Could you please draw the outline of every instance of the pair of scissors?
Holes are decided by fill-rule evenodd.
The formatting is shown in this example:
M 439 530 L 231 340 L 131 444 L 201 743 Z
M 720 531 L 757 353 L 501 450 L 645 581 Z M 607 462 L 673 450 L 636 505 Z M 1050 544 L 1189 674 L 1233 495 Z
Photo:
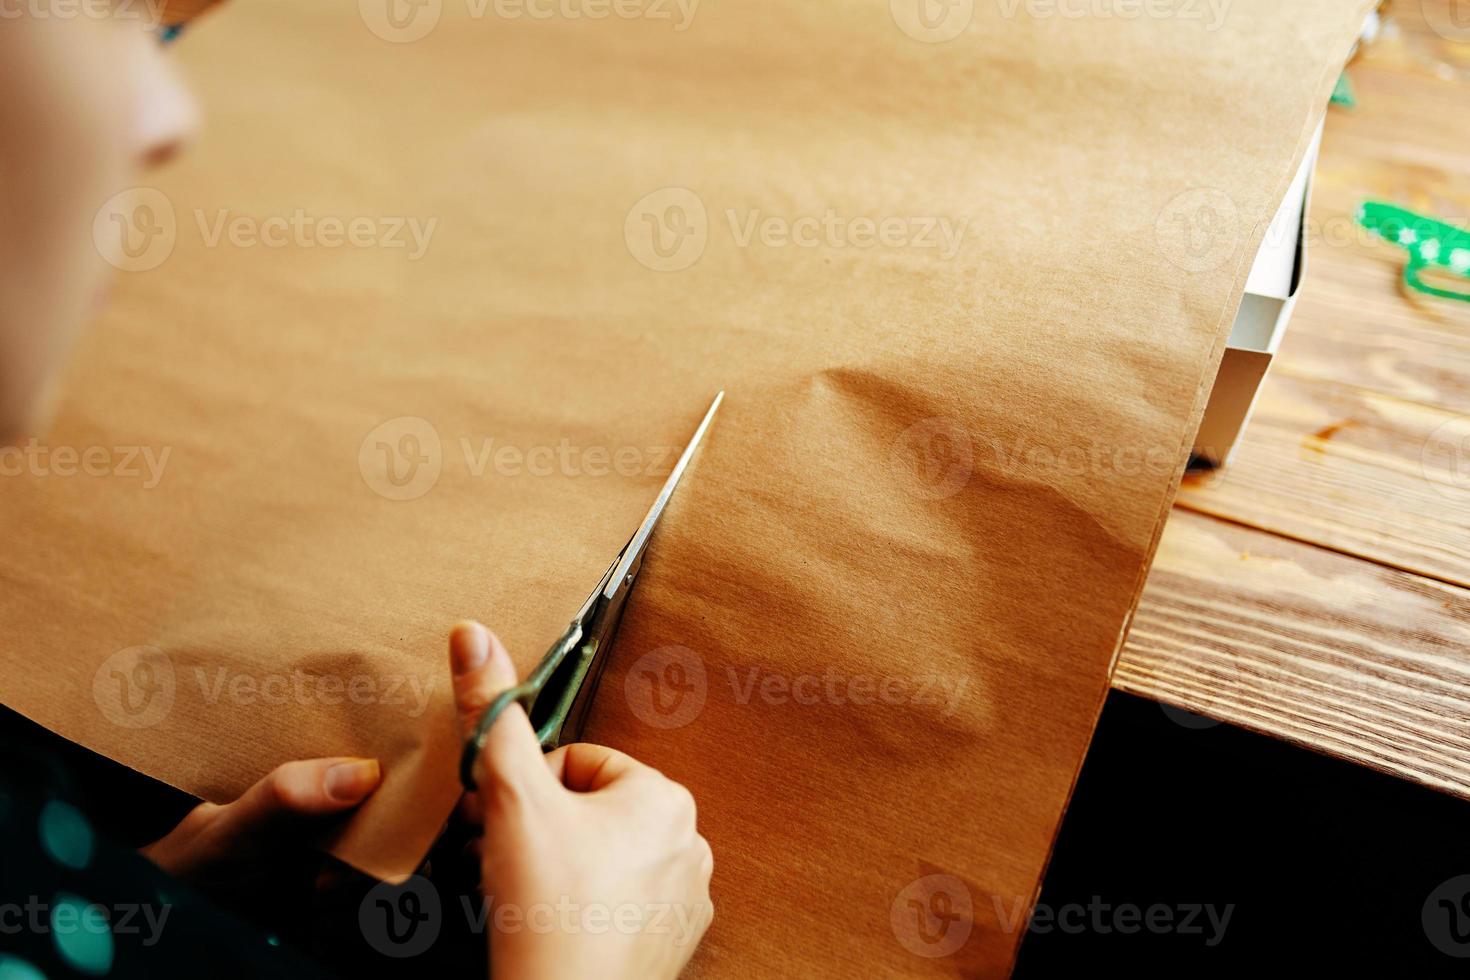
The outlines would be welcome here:
M 502 692 L 488 705 L 463 750 L 460 767 L 460 780 L 468 793 L 477 790 L 473 769 L 491 728 L 512 702 L 521 704 L 545 752 L 578 739 L 607 658 L 604 651 L 611 645 L 630 592 L 635 583 L 651 535 L 723 399 L 723 391 L 717 395 L 636 532 L 620 552 L 566 629 L 523 682 Z
M 1382 202 L 1366 202 L 1358 209 L 1357 220 L 1361 226 L 1409 253 L 1409 259 L 1404 271 L 1404 282 L 1407 287 L 1425 294 L 1470 303 L 1470 291 L 1459 291 L 1435 286 L 1423 277 L 1424 270 L 1438 270 L 1445 273 L 1470 278 L 1470 231 Z

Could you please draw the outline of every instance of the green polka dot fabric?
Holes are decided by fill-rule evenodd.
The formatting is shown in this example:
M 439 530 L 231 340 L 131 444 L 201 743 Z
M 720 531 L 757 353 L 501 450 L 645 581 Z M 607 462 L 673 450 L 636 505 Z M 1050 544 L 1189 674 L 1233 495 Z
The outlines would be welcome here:
M 98 834 L 83 809 L 64 797 L 68 782 L 58 768 L 27 759 L 9 766 L 0 758 L 0 948 L 0 980 L 44 980 L 60 978 L 327 976 L 312 960 L 218 908 L 185 885 L 170 878 L 131 849 L 116 846 Z

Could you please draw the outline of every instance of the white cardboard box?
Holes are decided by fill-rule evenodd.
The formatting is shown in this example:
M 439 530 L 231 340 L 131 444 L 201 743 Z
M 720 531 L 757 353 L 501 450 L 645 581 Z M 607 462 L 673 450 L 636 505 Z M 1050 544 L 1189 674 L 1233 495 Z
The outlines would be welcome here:
M 1312 176 L 1318 157 L 1322 132 L 1320 127 L 1270 227 L 1253 266 L 1194 445 L 1192 462 L 1207 466 L 1224 466 L 1234 453 L 1255 406 L 1261 386 L 1290 319 L 1306 267 L 1306 223 Z

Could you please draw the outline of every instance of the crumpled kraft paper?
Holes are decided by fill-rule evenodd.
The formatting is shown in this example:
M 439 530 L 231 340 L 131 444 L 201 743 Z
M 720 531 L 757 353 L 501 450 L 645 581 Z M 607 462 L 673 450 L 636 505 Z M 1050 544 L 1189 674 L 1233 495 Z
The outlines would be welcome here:
M 190 157 L 98 211 L 97 246 L 126 270 L 113 307 L 76 353 L 61 419 L 45 440 L 2 457 L 4 702 L 70 738 L 207 799 L 228 799 L 283 759 L 367 753 L 385 761 L 386 784 L 331 844 L 342 858 L 387 878 L 411 872 L 458 796 L 444 636 L 456 618 L 479 617 L 503 634 L 523 671 L 538 659 L 631 533 L 716 390 L 728 399 L 655 537 L 586 732 L 689 784 L 715 851 L 717 919 L 694 965 L 698 974 L 1003 974 L 1011 964 L 1257 245 L 1293 173 L 1367 5 L 1363 0 L 1234 0 L 1217 21 L 1206 4 L 1093 4 L 1082 17 L 1037 3 L 716 2 L 559 5 L 545 18 L 508 4 L 331 7 L 250 0 L 212 14 L 177 49 L 209 109 L 209 127 Z

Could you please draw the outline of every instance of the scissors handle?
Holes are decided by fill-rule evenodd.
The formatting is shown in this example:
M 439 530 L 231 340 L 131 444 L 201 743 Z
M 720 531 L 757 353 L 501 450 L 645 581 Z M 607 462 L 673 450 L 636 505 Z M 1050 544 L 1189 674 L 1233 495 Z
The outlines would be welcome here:
M 583 628 L 581 622 L 573 622 L 551 647 L 530 676 L 520 683 L 500 693 L 485 709 L 465 745 L 460 762 L 460 780 L 467 792 L 474 792 L 477 788 L 474 772 L 474 763 L 483 749 L 491 729 L 511 703 L 519 703 L 529 718 L 535 718 L 536 702 L 546 688 L 547 682 L 556 672 L 569 653 L 577 647 L 583 636 Z M 555 739 L 560 727 L 547 725 L 548 730 L 536 733 L 544 751 L 555 747 Z

